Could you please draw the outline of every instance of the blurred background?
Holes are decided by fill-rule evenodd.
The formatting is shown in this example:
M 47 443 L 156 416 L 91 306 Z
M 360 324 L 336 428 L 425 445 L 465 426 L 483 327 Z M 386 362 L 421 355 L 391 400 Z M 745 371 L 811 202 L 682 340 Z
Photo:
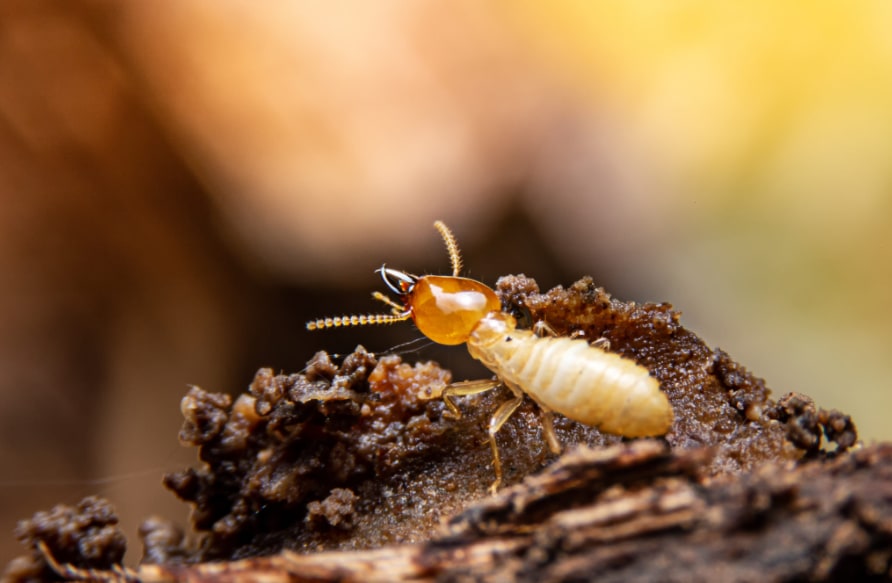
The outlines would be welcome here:
M 439 218 L 455 229 L 470 276 L 492 284 L 499 275 L 524 272 L 546 289 L 588 275 L 621 300 L 672 302 L 685 325 L 768 381 L 776 397 L 795 389 L 853 415 L 865 441 L 890 439 L 892 318 L 892 4 L 876 1 L 730 4 L 685 0 L 666 4 L 577 0 L 492 2 L 207 2 L 188 0 L 142 2 L 9 0 L 0 7 L 0 563 L 22 552 L 11 533 L 17 519 L 88 494 L 104 494 L 117 506 L 130 541 L 130 563 L 140 556 L 135 527 L 152 512 L 186 523 L 187 509 L 160 486 L 160 474 L 195 462 L 195 452 L 178 447 L 179 401 L 189 384 L 235 393 L 244 389 L 259 366 L 295 372 L 319 349 L 346 353 L 359 343 L 376 352 L 419 336 L 411 325 L 307 333 L 303 322 L 319 316 L 382 310 L 368 295 L 382 285 L 373 270 L 384 263 L 418 273 L 447 273 L 449 260 L 431 222 Z M 428 347 L 406 359 L 436 359 L 463 378 L 484 374 L 461 349 Z

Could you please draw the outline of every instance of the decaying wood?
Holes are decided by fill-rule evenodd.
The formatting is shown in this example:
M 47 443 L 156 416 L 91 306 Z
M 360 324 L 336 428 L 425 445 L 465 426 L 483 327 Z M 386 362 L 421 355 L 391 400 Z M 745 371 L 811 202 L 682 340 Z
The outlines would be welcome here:
M 326 552 L 304 555 L 289 550 L 274 556 L 191 566 L 143 566 L 134 572 L 63 571 L 62 575 L 117 580 L 133 577 L 145 581 L 176 580 L 201 581 L 475 581 L 761 581 L 889 579 L 892 554 L 892 444 L 878 445 L 843 454 L 832 460 L 807 462 L 797 467 L 768 465 L 750 474 L 704 479 L 700 471 L 713 455 L 709 449 L 672 452 L 663 442 L 651 440 L 617 445 L 605 449 L 575 448 L 543 473 L 476 504 L 450 520 L 441 533 L 425 543 L 354 552 Z

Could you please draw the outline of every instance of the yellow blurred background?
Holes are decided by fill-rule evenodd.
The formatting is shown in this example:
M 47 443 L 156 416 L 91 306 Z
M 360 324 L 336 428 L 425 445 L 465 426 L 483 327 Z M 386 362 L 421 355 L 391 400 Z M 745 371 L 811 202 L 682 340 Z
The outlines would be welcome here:
M 417 336 L 410 326 L 305 333 L 302 322 L 312 317 L 380 309 L 369 298 L 381 262 L 416 272 L 445 272 L 449 262 L 431 222 L 439 217 L 456 230 L 470 275 L 492 284 L 501 274 L 525 272 L 546 288 L 589 274 L 621 300 L 668 301 L 684 313 L 682 323 L 768 381 L 776 397 L 794 389 L 853 416 L 865 441 L 889 439 L 892 268 L 892 4 L 870 1 L 721 4 L 696 0 L 669 3 L 566 0 L 555 2 L 326 2 L 209 3 L 193 0 L 140 2 L 15 0 L 0 5 L 0 391 L 0 563 L 21 551 L 11 533 L 17 518 L 94 492 L 108 496 L 118 508 L 130 538 L 131 563 L 140 555 L 135 526 L 151 512 L 186 522 L 186 509 L 159 486 L 161 473 L 194 462 L 195 452 L 178 449 L 179 401 L 189 383 L 220 391 L 242 391 L 260 365 L 295 372 L 319 348 L 343 352 L 360 343 L 376 352 Z M 461 350 L 431 348 L 405 358 L 436 359 L 463 377 L 482 373 Z

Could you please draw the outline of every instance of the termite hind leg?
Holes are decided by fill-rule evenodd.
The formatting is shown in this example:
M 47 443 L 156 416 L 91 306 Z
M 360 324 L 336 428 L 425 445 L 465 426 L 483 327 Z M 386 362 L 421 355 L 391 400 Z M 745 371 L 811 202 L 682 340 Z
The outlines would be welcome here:
M 486 380 L 464 381 L 450 384 L 444 388 L 441 394 L 443 400 L 450 412 L 453 419 L 460 419 L 462 415 L 461 412 L 453 400 L 456 397 L 472 395 L 492 390 L 503 383 L 497 379 L 484 379 Z
M 553 411 L 542 403 L 537 399 L 533 399 L 540 411 L 540 420 L 542 427 L 542 436 L 553 454 L 560 454 L 562 447 L 554 431 L 553 416 Z
M 517 388 L 507 383 L 506 384 L 514 395 L 513 399 L 502 404 L 491 418 L 488 431 L 493 458 L 493 464 L 496 477 L 490 488 L 492 494 L 496 493 L 502 481 L 502 470 L 500 458 L 496 441 L 496 434 L 511 416 L 523 402 L 524 394 Z
M 554 431 L 553 420 L 553 412 L 540 404 L 541 417 L 541 421 L 543 429 L 543 436 L 553 454 L 560 454 L 562 447 Z

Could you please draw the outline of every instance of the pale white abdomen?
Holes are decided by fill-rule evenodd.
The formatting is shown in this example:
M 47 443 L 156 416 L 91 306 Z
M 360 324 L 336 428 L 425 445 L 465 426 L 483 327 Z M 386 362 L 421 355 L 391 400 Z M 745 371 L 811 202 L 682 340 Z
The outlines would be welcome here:
M 562 337 L 539 337 L 527 330 L 506 331 L 498 340 L 491 336 L 484 342 L 468 344 L 471 354 L 480 360 L 502 379 L 521 389 L 542 405 L 579 422 L 597 427 L 603 431 L 630 437 L 663 435 L 669 431 L 673 420 L 672 408 L 658 381 L 650 375 L 647 369 L 628 359 L 589 345 L 585 340 Z

